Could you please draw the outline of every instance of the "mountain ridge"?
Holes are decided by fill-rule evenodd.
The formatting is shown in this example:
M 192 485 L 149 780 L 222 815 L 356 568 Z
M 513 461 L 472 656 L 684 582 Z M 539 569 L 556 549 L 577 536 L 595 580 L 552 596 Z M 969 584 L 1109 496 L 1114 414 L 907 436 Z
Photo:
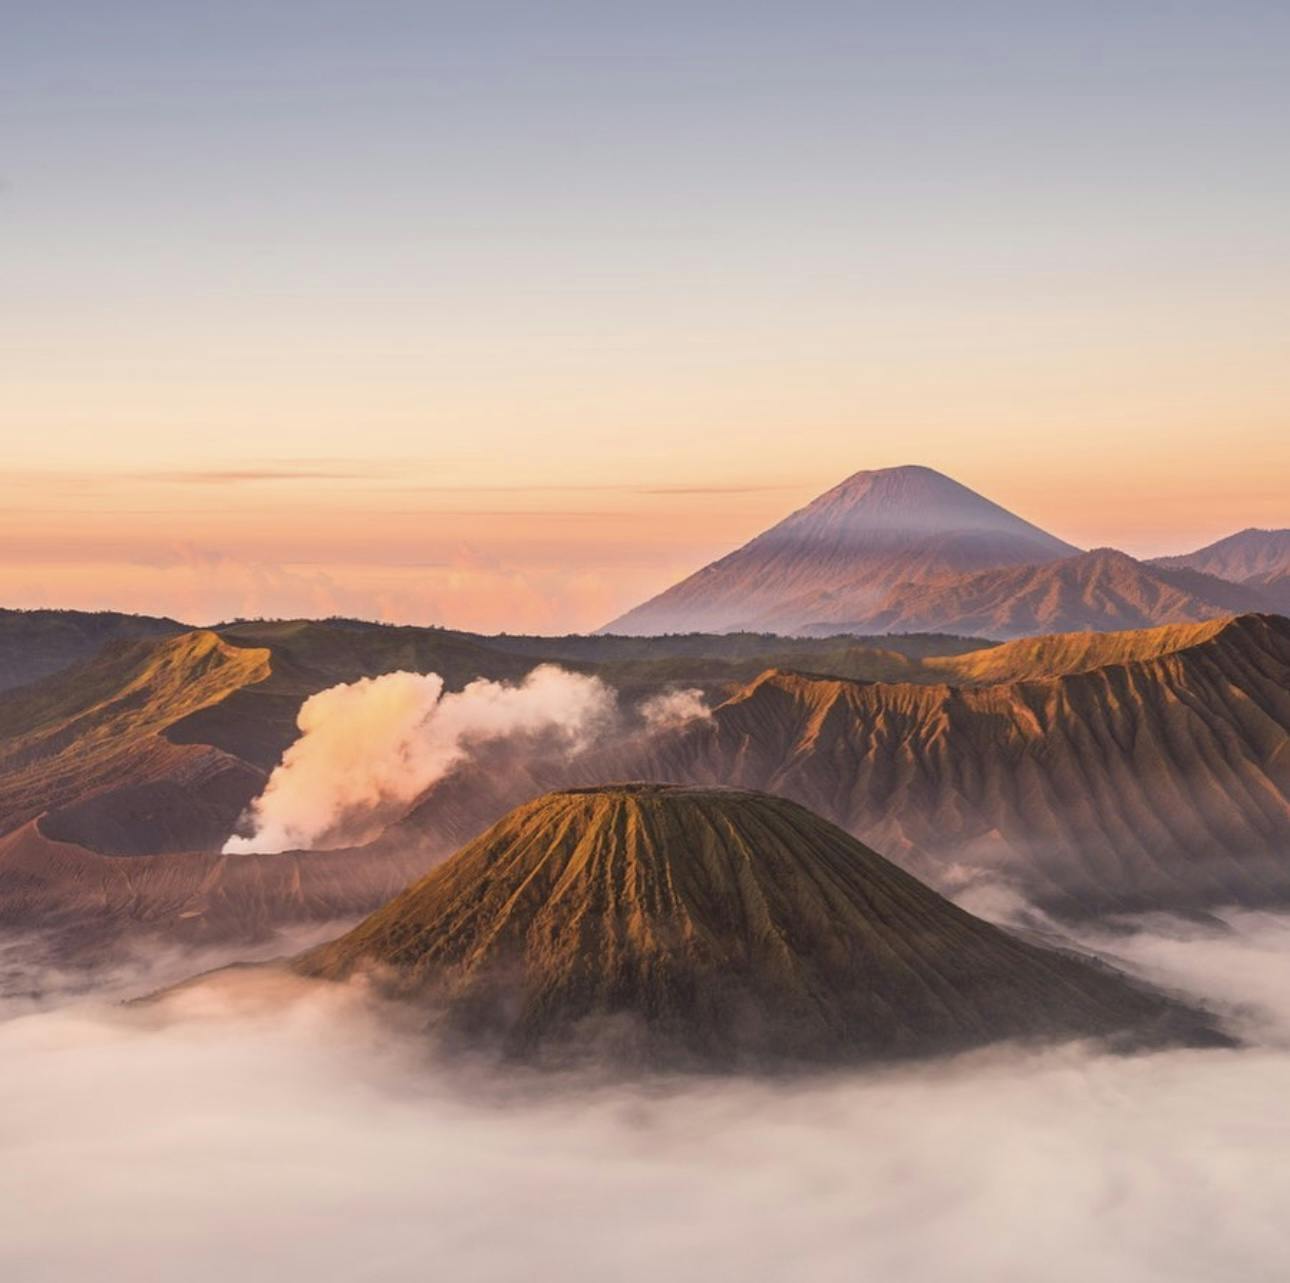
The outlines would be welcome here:
M 1177 649 L 1162 648 L 1155 638 L 1099 667 L 1062 673 L 972 686 L 947 671 L 941 684 L 873 683 L 774 670 L 763 673 L 701 719 L 649 740 L 629 742 L 565 764 L 508 763 L 441 780 L 388 836 L 393 845 L 421 840 L 440 850 L 456 845 L 522 798 L 554 787 L 636 777 L 695 784 L 725 783 L 793 798 L 949 893 L 978 878 L 1001 882 L 1058 916 L 1083 917 L 1167 909 L 1185 912 L 1236 903 L 1254 907 L 1290 902 L 1290 622 L 1277 616 L 1248 616 L 1174 634 Z
M 0 608 L 0 692 L 26 685 L 53 675 L 91 657 L 112 641 L 163 637 L 191 630 L 189 626 L 169 618 L 129 614 L 112 611 L 69 611 L 50 609 L 19 610 Z
M 948 632 L 965 631 L 1003 640 L 1026 636 L 1082 631 L 1118 631 L 1184 623 L 1267 609 L 1271 605 L 1259 592 L 1192 569 L 1154 567 L 1113 548 L 1103 548 L 1037 565 L 994 569 L 937 584 L 901 585 L 874 612 L 851 623 L 869 631 L 919 631 L 931 625 Z
M 1290 609 L 1290 531 L 1245 530 L 1191 554 L 1141 561 L 1110 547 L 1082 552 L 931 468 L 909 466 L 858 472 L 731 552 L 611 621 L 600 633 L 667 634 L 692 631 L 765 630 L 795 636 L 924 632 L 977 635 L 999 640 L 1058 631 L 1115 630 L 1207 619 L 1218 615 Z
M 295 625 L 286 644 L 257 631 L 285 678 L 256 680 L 264 647 L 235 646 L 202 678 L 199 667 L 223 655 L 210 638 L 165 647 L 189 658 L 135 710 L 149 725 L 116 722 L 137 695 L 152 642 L 126 659 L 116 652 L 41 687 L 0 694 L 0 731 L 9 770 L 0 769 L 0 832 L 21 830 L 20 850 L 0 857 L 0 903 L 14 910 L 10 925 L 52 924 L 88 942 L 102 932 L 158 931 L 188 940 L 235 932 L 238 910 L 253 925 L 371 909 L 375 890 L 395 890 L 381 870 L 421 873 L 519 802 L 554 788 L 642 776 L 681 783 L 728 782 L 796 798 L 949 893 L 979 878 L 1003 882 L 1061 916 L 1094 916 L 1156 908 L 1203 911 L 1230 903 L 1262 908 L 1290 902 L 1290 621 L 1273 616 L 1247 616 L 1123 633 L 1064 634 L 882 664 L 876 671 L 831 646 L 794 653 L 792 663 L 755 667 L 757 641 L 740 642 L 741 665 L 710 688 L 711 713 L 664 732 L 633 731 L 581 758 L 546 761 L 500 750 L 441 780 L 375 845 L 344 853 L 297 853 L 285 862 L 234 866 L 216 856 L 239 813 L 262 786 L 273 745 L 288 739 L 308 690 L 354 676 L 347 647 L 360 645 L 362 664 L 451 661 L 458 682 L 474 675 L 475 649 L 436 651 L 437 638 L 389 637 L 387 653 L 352 637 L 336 652 L 326 627 Z M 194 712 L 193 695 L 227 681 L 233 694 Z M 503 657 L 516 671 L 525 673 L 537 660 L 528 654 Z M 695 673 L 667 662 L 667 682 Z
M 1197 571 L 1216 576 L 1262 593 L 1274 608 L 1282 613 L 1290 613 L 1290 529 L 1267 529 L 1250 527 L 1189 553 L 1157 558 L 1152 563 L 1169 569 Z
M 1026 944 L 954 906 L 851 837 L 794 802 L 738 789 L 629 783 L 554 792 L 524 804 L 341 938 L 303 954 L 293 966 L 305 976 L 336 980 L 367 970 L 383 992 L 423 1003 L 435 1024 L 472 1046 L 492 1045 L 508 1058 L 560 1063 L 569 1053 L 650 1065 L 732 1068 L 890 1058 L 955 1051 L 1006 1038 L 1170 1036 L 1175 1012 L 1165 1001 L 1082 961 Z
M 1008 565 L 1031 564 L 1069 555 L 1078 550 L 939 472 L 919 465 L 857 472 L 735 550 L 605 625 L 599 632 L 653 633 L 767 628 L 786 632 L 822 594 L 844 594 L 846 602 L 866 606 L 900 582 L 926 583 L 972 571 Z

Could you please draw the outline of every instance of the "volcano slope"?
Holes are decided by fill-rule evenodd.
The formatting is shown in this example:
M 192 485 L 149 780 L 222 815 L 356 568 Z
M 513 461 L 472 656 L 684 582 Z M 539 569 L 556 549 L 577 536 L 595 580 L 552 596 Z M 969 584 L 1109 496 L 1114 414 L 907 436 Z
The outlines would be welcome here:
M 756 788 L 799 800 L 950 894 L 979 876 L 1004 882 L 1053 913 L 1075 916 L 1290 903 L 1290 622 L 1270 615 L 1146 630 L 1025 639 L 966 653 L 957 639 L 927 639 L 941 654 L 861 654 L 824 641 L 775 657 L 780 666 L 712 692 L 713 714 L 652 735 L 625 726 L 618 740 L 574 761 L 498 749 L 442 780 L 379 842 L 356 851 L 222 857 L 219 848 L 293 733 L 295 714 L 309 692 L 398 666 L 443 671 L 455 686 L 477 674 L 508 678 L 529 672 L 533 656 L 489 651 L 485 638 L 339 622 L 242 625 L 151 642 L 115 642 L 89 663 L 0 696 L 0 924 L 20 928 L 58 924 L 70 947 L 136 931 L 199 940 L 260 938 L 275 925 L 366 913 L 520 803 L 551 789 L 633 778 Z M 625 665 L 650 664 L 651 641 L 597 638 L 595 658 L 618 679 Z M 668 643 L 699 658 L 733 659 L 725 639 L 677 638 Z M 758 639 L 735 640 L 737 665 L 756 664 Z M 668 653 L 643 685 L 676 676 Z M 898 679 L 868 682 L 870 662 Z
M 1141 629 L 1159 625 L 1189 622 L 1270 608 L 1270 600 L 1254 589 L 1189 569 L 1172 569 L 1144 564 L 1114 549 L 1101 549 L 1036 566 L 1010 567 L 963 576 L 950 581 L 924 585 L 900 585 L 871 613 L 852 621 L 854 626 L 875 632 L 930 629 L 969 633 L 1002 639 L 1084 630 L 1104 631 Z M 841 626 L 836 612 L 824 616 L 830 627 Z
M 110 642 L 165 637 L 191 630 L 186 626 L 172 619 L 107 612 L 64 611 L 46 609 L 20 610 L 0 608 L 0 691 L 29 684 L 91 658 Z
M 92 661 L 0 696 L 0 834 L 37 817 L 65 809 L 56 836 L 93 828 L 101 847 L 109 852 L 166 849 L 168 842 L 214 842 L 262 783 L 264 775 L 250 763 L 209 744 L 175 744 L 164 733 L 179 720 L 222 701 L 246 685 L 263 681 L 270 671 L 266 649 L 232 647 L 212 631 L 197 630 L 159 641 L 119 641 L 111 643 Z
M 450 776 L 430 792 L 389 839 L 394 848 L 419 836 L 440 851 L 468 838 L 516 802 L 550 788 L 633 778 L 760 789 L 799 801 L 951 894 L 977 878 L 1004 883 L 1052 913 L 1075 917 L 1160 910 L 1193 911 L 1233 904 L 1255 907 L 1290 903 L 1290 621 L 1277 616 L 1248 616 L 1186 627 L 1029 640 L 938 661 L 939 684 L 867 683 L 778 670 L 768 671 L 702 718 L 659 737 L 629 741 L 567 764 L 526 763 Z
M 477 676 L 521 677 L 534 666 L 525 658 L 493 653 L 475 642 L 436 630 L 289 621 L 192 630 L 159 640 L 110 642 L 90 660 L 21 688 L 0 693 L 0 835 L 38 817 L 46 835 L 106 854 L 140 856 L 187 851 L 218 851 L 244 808 L 261 789 L 269 772 L 298 734 L 296 716 L 307 697 L 335 684 L 400 669 L 440 672 L 454 690 Z
M 771 637 L 689 637 L 662 648 L 634 639 L 487 638 L 430 628 L 397 627 L 349 620 L 247 622 L 147 639 L 111 636 L 90 659 L 0 695 L 0 927 L 55 932 L 60 954 L 99 957 L 116 942 L 156 938 L 183 943 L 258 942 L 281 926 L 355 917 L 379 906 L 453 846 L 400 845 L 342 851 L 225 856 L 219 853 L 238 818 L 299 732 L 295 719 L 307 697 L 329 686 L 391 671 L 438 672 L 453 691 L 478 677 L 520 680 L 540 662 L 549 639 L 559 660 L 581 671 L 604 672 L 629 702 L 681 683 L 729 693 L 772 663 L 788 659 L 848 675 L 918 674 L 917 656 L 973 649 L 964 638 L 901 638 L 882 651 L 844 639 L 794 643 Z M 0 653 L 9 629 L 14 650 L 37 629 L 96 638 L 105 621 L 75 612 L 0 613 Z M 470 828 L 469 837 L 500 814 L 504 806 Z M 124 621 L 147 632 L 156 621 Z
M 1188 554 L 1158 558 L 1154 564 L 1171 569 L 1185 569 L 1219 577 L 1259 592 L 1271 602 L 1272 608 L 1283 613 L 1290 612 L 1290 529 L 1269 530 L 1249 528 Z
M 856 473 L 733 552 L 708 565 L 607 625 L 603 632 L 645 634 L 701 631 L 714 633 L 750 627 L 794 634 L 817 620 L 860 620 L 898 585 L 938 583 L 965 574 L 1003 566 L 1034 565 L 1075 554 L 1078 550 L 931 468 L 911 465 Z
M 533 664 L 440 631 L 292 621 L 192 630 L 154 640 L 111 639 L 93 658 L 28 685 L 0 693 L 0 927 L 47 932 L 60 960 L 100 960 L 114 947 L 142 940 L 200 944 L 263 940 L 285 925 L 353 918 L 378 906 L 427 867 L 421 852 L 322 852 L 228 857 L 218 854 L 243 809 L 261 789 L 279 753 L 295 737 L 295 715 L 308 695 L 338 682 L 398 668 L 437 669 L 459 686 L 482 671 L 502 675 L 525 674 Z
M 916 1056 L 966 1049 L 1001 1039 L 1096 1037 L 1144 1043 L 1216 1040 L 1207 1020 L 1097 964 L 1027 944 L 968 914 L 820 817 L 785 799 L 734 790 L 629 784 L 549 794 L 519 808 L 346 935 L 297 959 L 295 969 L 308 976 L 341 979 L 368 970 L 388 992 L 426 1004 L 449 1037 L 539 1064 L 586 1057 L 678 1067 L 750 1068 Z
M 772 665 L 785 664 L 852 678 L 920 680 L 922 654 L 950 656 L 985 644 L 952 637 L 904 637 L 881 648 L 844 638 L 792 642 L 774 637 L 681 637 L 662 644 L 630 638 L 562 639 L 485 638 L 438 629 L 402 627 L 341 620 L 250 621 L 145 640 L 111 637 L 92 658 L 0 695 L 0 836 L 36 819 L 46 835 L 108 855 L 135 856 L 219 850 L 242 813 L 298 734 L 297 716 L 306 699 L 330 686 L 397 671 L 440 674 L 448 690 L 459 690 L 475 678 L 520 681 L 537 665 L 553 658 L 578 671 L 600 674 L 630 703 L 679 686 L 697 686 L 711 697 L 724 698 Z M 78 612 L 0 613 L 0 653 L 31 637 L 32 622 L 78 636 L 94 635 L 104 621 Z M 123 617 L 131 627 L 165 623 Z

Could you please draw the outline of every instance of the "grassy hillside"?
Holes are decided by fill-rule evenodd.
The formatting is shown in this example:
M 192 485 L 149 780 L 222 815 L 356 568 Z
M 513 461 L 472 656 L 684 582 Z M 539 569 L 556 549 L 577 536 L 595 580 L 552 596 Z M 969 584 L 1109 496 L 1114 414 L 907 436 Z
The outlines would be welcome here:
M 0 609 L 0 692 L 37 681 L 91 658 L 109 642 L 122 639 L 158 638 L 186 631 L 188 626 L 169 619 L 105 612 Z

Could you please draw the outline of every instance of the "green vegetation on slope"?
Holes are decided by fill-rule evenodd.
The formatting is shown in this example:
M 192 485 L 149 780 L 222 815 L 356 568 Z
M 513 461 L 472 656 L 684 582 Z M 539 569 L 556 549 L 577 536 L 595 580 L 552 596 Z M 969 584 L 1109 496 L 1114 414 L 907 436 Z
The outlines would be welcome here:
M 0 692 L 37 681 L 91 658 L 112 640 L 164 637 L 186 631 L 189 627 L 170 619 L 105 612 L 0 609 Z

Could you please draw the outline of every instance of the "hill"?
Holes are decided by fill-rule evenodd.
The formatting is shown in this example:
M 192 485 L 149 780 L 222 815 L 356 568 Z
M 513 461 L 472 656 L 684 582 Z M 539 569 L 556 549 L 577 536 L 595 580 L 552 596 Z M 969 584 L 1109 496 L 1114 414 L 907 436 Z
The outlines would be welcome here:
M 323 688 L 400 668 L 440 672 L 454 690 L 477 676 L 518 677 L 532 669 L 529 660 L 498 653 L 439 630 L 367 626 L 361 629 L 307 621 L 234 624 L 217 631 L 196 630 L 158 641 L 112 642 L 91 659 L 35 684 L 0 694 L 0 835 L 38 816 L 46 835 L 110 855 L 139 855 L 181 851 L 217 851 L 284 751 L 297 736 L 296 716 L 305 699 Z
M 47 812 L 68 807 L 53 835 L 71 837 L 89 830 L 101 850 L 166 850 L 176 838 L 184 845 L 194 838 L 214 841 L 263 783 L 263 774 L 252 765 L 209 744 L 178 745 L 166 738 L 164 731 L 188 715 L 226 699 L 233 692 L 268 675 L 268 653 L 263 649 L 232 647 L 212 632 L 200 630 L 159 641 L 113 642 L 88 663 L 0 696 L 0 833 Z
M 269 771 L 297 736 L 296 716 L 305 698 L 332 685 L 396 671 L 439 672 L 449 690 L 457 690 L 475 678 L 516 679 L 529 672 L 535 663 L 492 648 L 484 638 L 438 629 L 347 621 L 244 621 L 219 627 L 219 637 L 231 647 L 262 649 L 270 659 L 264 679 L 232 691 L 227 698 L 171 726 L 167 736 L 175 742 L 210 744 Z
M 22 610 L 0 609 L 0 692 L 42 679 L 90 658 L 111 641 L 163 637 L 189 630 L 187 626 L 171 619 L 107 612 L 92 612 L 65 610 Z
M 648 739 L 629 740 L 571 762 L 515 762 L 456 773 L 437 784 L 388 836 L 392 849 L 420 841 L 430 850 L 450 850 L 521 799 L 551 788 L 636 777 L 691 784 L 718 783 L 762 790 L 798 800 L 946 891 L 979 877 L 1005 882 L 1053 912 L 1073 916 L 1290 902 L 1290 621 L 1274 616 L 1248 616 L 1209 626 L 1121 635 L 1105 641 L 1049 639 L 1027 652 L 1006 647 L 981 653 L 978 676 L 1020 677 L 982 685 L 963 685 L 957 674 L 931 684 L 859 682 L 779 670 L 767 671 L 713 710 L 710 717 Z M 968 671 L 975 661 L 967 656 L 942 662 Z
M 1079 551 L 931 468 L 909 466 L 857 473 L 734 552 L 704 568 L 606 626 L 604 632 L 641 634 L 758 629 L 791 633 L 822 619 L 860 620 L 897 585 L 934 583 L 984 569 L 1045 562 Z
M 943 681 L 959 685 L 978 686 L 1048 678 L 1156 658 L 1206 643 L 1228 627 L 1232 618 L 1225 616 L 1204 622 L 1179 624 L 1112 632 L 1069 632 L 1019 639 L 975 651 L 952 655 L 927 657 L 922 665 L 925 674 L 938 674 Z
M 1034 566 L 1007 567 L 929 585 L 904 585 L 892 591 L 874 611 L 851 622 L 849 626 L 878 633 L 884 630 L 965 632 L 1003 640 L 1046 633 L 1127 630 L 1195 621 L 1269 608 L 1269 603 L 1258 591 L 1192 570 L 1164 568 L 1143 563 L 1113 549 L 1102 549 Z M 842 621 L 830 616 L 828 626 L 838 627 Z
M 454 681 L 526 673 L 535 657 L 489 651 L 487 638 L 341 624 L 240 625 L 225 635 L 202 630 L 157 642 L 112 643 L 98 658 L 38 684 L 0 695 L 0 835 L 11 834 L 27 854 L 0 864 L 0 908 L 10 925 L 73 924 L 88 938 L 110 917 L 184 935 L 237 931 L 237 904 L 255 932 L 266 922 L 368 910 L 375 888 L 390 889 L 473 838 L 513 806 L 546 790 L 632 778 L 743 785 L 795 798 L 949 892 L 980 876 L 1003 881 L 1057 913 L 1074 915 L 1285 904 L 1290 898 L 1290 621 L 1248 616 L 1132 632 L 1064 634 L 918 658 L 829 642 L 789 651 L 768 667 L 752 647 L 740 659 L 679 655 L 576 664 L 641 693 L 708 669 L 711 716 L 652 734 L 633 723 L 574 759 L 491 748 L 432 787 L 384 837 L 360 852 L 296 856 L 258 883 L 253 868 L 221 863 L 215 856 L 294 730 L 301 701 L 315 690 L 394 664 L 450 669 Z
M 104 854 L 126 855 L 219 849 L 241 813 L 298 734 L 297 715 L 306 698 L 335 684 L 400 670 L 439 673 L 452 691 L 477 678 L 517 681 L 546 659 L 534 638 L 487 638 L 441 630 L 348 621 L 245 621 L 153 641 L 109 642 L 98 655 L 33 685 L 0 695 L 0 834 L 39 816 L 47 834 Z M 558 657 L 567 667 L 600 674 L 630 702 L 676 687 L 697 687 L 715 700 L 724 698 L 771 665 L 801 663 L 813 670 L 866 679 L 924 680 L 920 662 L 903 653 L 956 653 L 973 645 L 955 638 L 897 638 L 887 650 L 846 638 L 795 641 L 770 636 L 737 638 L 695 636 L 650 658 L 650 645 L 632 637 L 584 639 L 596 645 L 582 648 L 576 639 L 550 639 Z M 582 649 L 602 659 L 579 658 Z
M 1270 530 L 1249 528 L 1190 553 L 1156 559 L 1154 564 L 1169 569 L 1187 569 L 1219 577 L 1258 591 L 1281 613 L 1290 613 L 1290 529 Z
M 452 1035 L 497 1046 L 504 1055 L 547 1062 L 590 1054 L 642 1065 L 730 1068 L 901 1057 L 949 1052 L 1007 1038 L 1107 1037 L 1149 1041 L 1212 1038 L 1203 1021 L 1105 968 L 1021 942 L 959 909 L 841 831 L 791 801 L 735 790 L 631 784 L 550 794 L 519 808 L 346 935 L 301 957 L 294 966 L 305 975 L 339 979 L 372 968 L 385 987 L 426 1004 Z
M 127 958 L 143 942 L 173 945 L 221 945 L 256 943 L 270 939 L 282 928 L 348 920 L 377 908 L 429 866 L 416 853 L 335 851 L 232 856 L 203 851 L 123 856 L 106 855 L 48 836 L 34 820 L 0 838 L 0 927 L 16 932 L 39 929 L 55 957 L 63 963 L 105 965 L 119 945 Z

